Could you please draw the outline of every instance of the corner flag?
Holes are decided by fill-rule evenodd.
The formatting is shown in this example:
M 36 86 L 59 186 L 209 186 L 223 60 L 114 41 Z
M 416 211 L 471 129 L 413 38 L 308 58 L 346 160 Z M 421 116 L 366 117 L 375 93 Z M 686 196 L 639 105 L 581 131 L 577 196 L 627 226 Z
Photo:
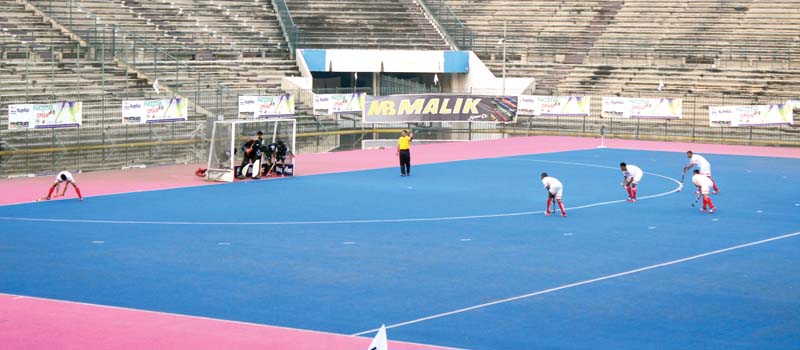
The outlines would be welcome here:
M 367 350 L 388 350 L 388 345 L 385 325 L 382 325 L 378 331 L 375 337 Z

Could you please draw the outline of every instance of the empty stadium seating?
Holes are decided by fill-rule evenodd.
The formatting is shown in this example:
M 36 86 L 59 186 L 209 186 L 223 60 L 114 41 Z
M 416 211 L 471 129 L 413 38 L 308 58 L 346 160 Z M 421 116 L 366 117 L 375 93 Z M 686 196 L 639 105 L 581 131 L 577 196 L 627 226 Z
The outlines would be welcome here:
M 47 23 L 22 4 L 8 0 L 2 0 L 0 6 L 4 14 L 0 20 L 2 39 L 0 51 L 4 58 L 0 63 L 0 93 L 3 111 L 7 111 L 7 104 L 20 103 L 45 102 L 68 99 L 84 101 L 85 121 L 88 126 L 109 123 L 119 123 L 121 119 L 102 112 L 113 107 L 118 108 L 123 97 L 136 98 L 144 95 L 146 85 L 144 81 L 128 74 L 125 69 L 121 68 L 109 61 L 104 63 L 86 58 L 88 50 Z M 7 124 L 7 113 L 2 113 L 0 123 Z
M 501 48 L 497 43 L 502 36 L 504 22 L 508 28 L 508 52 L 506 58 L 509 76 L 532 76 L 537 78 L 537 93 L 546 94 L 569 92 L 621 94 L 653 93 L 660 80 L 664 80 L 667 87 L 664 93 L 687 95 L 792 96 L 791 86 L 797 83 L 800 42 L 796 29 L 800 23 L 799 1 L 734 0 L 730 1 L 654 1 L 644 0 L 618 1 L 607 0 L 591 1 L 537 1 L 515 2 L 504 0 L 447 0 L 455 11 L 477 34 L 476 50 L 498 76 L 502 68 Z
M 422 14 L 422 9 L 411 0 L 379 0 L 373 1 L 351 0 L 340 1 L 318 0 L 287 0 L 294 21 L 303 32 L 302 40 L 305 47 L 334 49 L 339 48 L 396 49 L 439 50 L 448 48 L 444 40 L 431 23 Z
M 86 37 L 92 36 L 98 26 L 116 26 L 178 57 L 201 59 L 226 59 L 252 56 L 286 58 L 288 54 L 281 29 L 269 1 L 261 0 L 229 0 L 225 1 L 205 0 L 164 0 L 146 1 L 124 0 L 75 0 L 71 2 L 52 2 L 48 0 L 29 0 L 34 4 L 50 13 L 57 13 L 62 22 L 70 21 L 71 27 Z

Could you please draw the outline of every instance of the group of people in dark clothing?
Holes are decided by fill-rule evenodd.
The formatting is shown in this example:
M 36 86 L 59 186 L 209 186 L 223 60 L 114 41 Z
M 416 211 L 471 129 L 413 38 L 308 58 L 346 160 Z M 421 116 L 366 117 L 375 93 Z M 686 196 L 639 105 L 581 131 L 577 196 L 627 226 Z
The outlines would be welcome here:
M 287 174 L 291 164 L 286 163 L 287 156 L 291 155 L 291 152 L 286 144 L 281 139 L 271 143 L 266 143 L 263 138 L 263 132 L 258 130 L 257 137 L 249 140 L 242 145 L 243 159 L 241 164 L 238 168 L 237 175 L 239 179 L 244 179 L 250 172 L 253 179 L 257 179 L 261 176 L 268 176 L 274 173 L 279 174 Z

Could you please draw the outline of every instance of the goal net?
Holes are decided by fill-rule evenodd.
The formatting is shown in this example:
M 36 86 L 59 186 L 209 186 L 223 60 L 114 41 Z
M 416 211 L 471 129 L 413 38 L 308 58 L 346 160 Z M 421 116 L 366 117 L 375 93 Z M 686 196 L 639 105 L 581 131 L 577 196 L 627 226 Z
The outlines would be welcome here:
M 294 174 L 294 155 L 296 143 L 296 119 L 265 119 L 263 120 L 241 120 L 219 121 L 214 123 L 211 136 L 206 180 L 232 182 L 236 177 L 243 176 L 251 177 L 268 176 L 290 176 Z M 240 165 L 248 163 L 252 166 L 245 166 L 247 173 L 241 174 Z M 259 131 L 263 134 L 258 142 L 252 142 L 258 138 Z

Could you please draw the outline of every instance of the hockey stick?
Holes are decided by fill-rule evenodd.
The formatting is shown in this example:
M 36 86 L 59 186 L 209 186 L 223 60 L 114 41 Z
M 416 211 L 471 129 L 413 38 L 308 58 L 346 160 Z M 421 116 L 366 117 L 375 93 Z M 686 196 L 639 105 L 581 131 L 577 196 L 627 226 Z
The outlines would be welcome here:
M 699 192 L 696 196 L 695 200 L 694 201 L 691 205 L 693 208 L 696 207 L 696 206 L 699 201 L 699 200 L 702 196 L 701 192 L 700 194 Z
M 277 164 L 277 162 L 273 162 L 271 165 L 271 166 L 265 174 L 264 176 L 265 176 L 269 177 L 272 172 Z

